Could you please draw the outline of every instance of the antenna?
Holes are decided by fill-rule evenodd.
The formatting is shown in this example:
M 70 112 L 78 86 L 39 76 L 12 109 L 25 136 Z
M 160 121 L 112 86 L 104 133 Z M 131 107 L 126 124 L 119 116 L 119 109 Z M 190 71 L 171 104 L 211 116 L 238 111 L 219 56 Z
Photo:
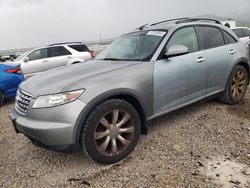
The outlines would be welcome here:
M 145 24 L 135 29 L 142 30 L 143 30 L 144 27 L 150 24 L 147 24 L 149 23 Z

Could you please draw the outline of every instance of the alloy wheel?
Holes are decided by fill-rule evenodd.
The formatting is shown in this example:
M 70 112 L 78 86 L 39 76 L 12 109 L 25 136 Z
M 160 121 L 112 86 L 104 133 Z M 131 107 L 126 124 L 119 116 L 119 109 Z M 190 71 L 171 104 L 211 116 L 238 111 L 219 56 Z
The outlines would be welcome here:
M 110 112 L 101 117 L 95 130 L 94 135 L 95 145 L 98 151 L 102 154 L 106 156 L 114 156 L 119 154 L 123 151 L 127 149 L 133 139 L 135 128 L 133 119 L 132 119 L 130 114 L 124 111 L 120 110 L 114 110 Z
M 231 92 L 232 90 L 232 95 L 234 98 L 238 98 L 242 97 L 243 94 L 244 96 L 244 92 L 246 88 L 246 76 L 244 72 L 240 70 L 238 70 L 235 74 L 232 81 Z

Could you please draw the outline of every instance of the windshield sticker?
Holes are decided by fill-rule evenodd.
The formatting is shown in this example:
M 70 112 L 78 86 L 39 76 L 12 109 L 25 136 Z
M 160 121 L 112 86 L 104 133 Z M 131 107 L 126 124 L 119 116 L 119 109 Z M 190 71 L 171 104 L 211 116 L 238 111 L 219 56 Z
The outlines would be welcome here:
M 158 31 L 149 31 L 147 34 L 147 35 L 160 36 L 162 37 L 163 36 L 167 33 L 166 32 Z

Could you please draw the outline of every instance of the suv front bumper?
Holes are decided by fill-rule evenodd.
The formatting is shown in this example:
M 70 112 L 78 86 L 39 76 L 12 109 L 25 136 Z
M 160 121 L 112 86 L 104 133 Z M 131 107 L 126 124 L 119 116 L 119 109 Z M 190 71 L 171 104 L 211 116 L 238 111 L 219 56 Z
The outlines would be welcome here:
M 31 109 L 30 113 L 24 116 L 19 114 L 15 109 L 10 114 L 10 118 L 14 127 L 15 131 L 23 134 L 31 140 L 33 144 L 44 148 L 49 149 L 60 151 L 70 151 L 78 149 L 79 144 L 77 141 L 78 122 L 79 122 L 80 115 L 86 104 L 79 100 L 74 101 L 74 102 L 64 105 L 56 107 L 40 109 Z

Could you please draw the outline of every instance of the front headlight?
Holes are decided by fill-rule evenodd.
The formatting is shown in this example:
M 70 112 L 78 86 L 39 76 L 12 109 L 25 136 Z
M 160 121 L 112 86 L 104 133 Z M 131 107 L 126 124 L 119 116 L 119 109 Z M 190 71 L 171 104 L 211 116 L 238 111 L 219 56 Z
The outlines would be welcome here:
M 78 98 L 79 98 L 81 94 L 85 91 L 85 89 L 81 89 L 81 90 L 72 91 L 56 94 L 41 96 L 36 99 L 34 103 L 32 108 L 43 108 L 56 106 L 72 102 Z

